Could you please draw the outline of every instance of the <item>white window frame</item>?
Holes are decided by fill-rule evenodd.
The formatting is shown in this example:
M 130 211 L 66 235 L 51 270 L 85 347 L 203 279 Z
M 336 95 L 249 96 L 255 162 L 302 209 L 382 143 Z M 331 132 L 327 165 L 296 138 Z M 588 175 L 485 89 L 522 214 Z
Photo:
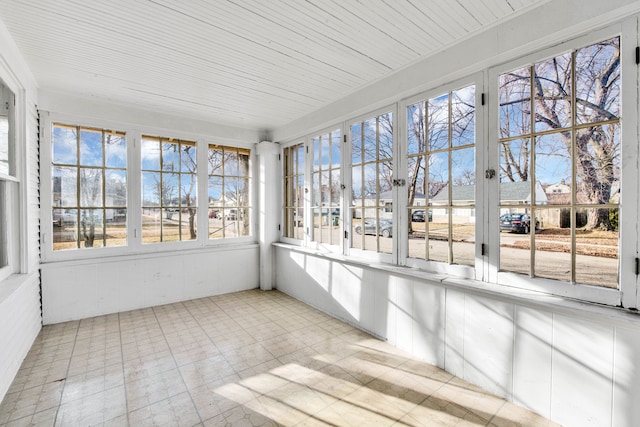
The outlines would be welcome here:
M 399 236 L 399 259 L 401 265 L 441 274 L 450 274 L 460 277 L 482 280 L 484 273 L 485 258 L 482 254 L 482 244 L 485 240 L 484 235 L 485 224 L 483 204 L 484 182 L 483 166 L 485 162 L 486 141 L 485 134 L 486 106 L 482 106 L 482 96 L 485 85 L 485 73 L 479 72 L 445 85 L 436 87 L 404 99 L 399 104 L 399 110 L 400 154 L 398 163 L 399 171 L 398 175 L 407 179 L 408 175 L 408 163 L 407 148 L 408 144 L 407 123 L 407 108 L 419 102 L 472 85 L 476 85 L 475 94 L 475 133 L 476 137 L 475 148 L 476 193 L 475 198 L 476 225 L 475 230 L 475 266 L 451 264 L 443 262 L 413 258 L 408 257 L 408 236 L 406 232 L 408 228 L 408 196 L 406 187 L 402 187 L 398 199 L 398 209 L 402 212 L 399 224 L 403 233 Z M 425 205 L 425 211 L 430 208 Z
M 148 254 L 241 244 L 253 244 L 257 242 L 256 229 L 257 219 L 255 214 L 257 203 L 257 195 L 255 191 L 256 151 L 255 144 L 226 138 L 219 138 L 186 132 L 174 131 L 148 126 L 138 126 L 106 119 L 101 119 L 61 113 L 41 111 L 41 145 L 40 149 L 41 171 L 41 252 L 43 263 L 63 261 L 85 260 L 142 253 Z M 52 222 L 52 174 L 51 162 L 52 158 L 51 133 L 53 123 L 61 123 L 101 129 L 114 129 L 125 132 L 127 143 L 127 246 L 121 246 L 53 251 L 52 238 L 53 227 Z M 197 238 L 193 240 L 142 244 L 141 197 L 141 146 L 142 134 L 196 142 L 198 167 L 197 172 L 198 187 Z M 203 184 L 208 182 L 207 153 L 209 143 L 250 149 L 250 183 L 249 198 L 253 215 L 250 221 L 250 236 L 246 236 L 220 239 L 208 239 L 208 209 L 204 206 L 200 206 L 202 200 L 207 200 L 208 196 L 207 186 Z
M 636 88 L 638 81 L 638 68 L 629 52 L 636 44 L 636 17 L 622 22 L 529 54 L 518 59 L 488 69 L 489 83 L 488 138 L 489 168 L 499 171 L 498 123 L 499 77 L 504 72 L 528 66 L 564 53 L 614 37 L 621 36 L 621 68 L 622 72 L 621 91 L 621 104 L 622 163 L 621 180 L 623 199 L 619 205 L 621 222 L 619 233 L 619 289 L 612 289 L 582 284 L 575 284 L 538 277 L 532 278 L 522 274 L 499 271 L 500 255 L 499 221 L 489 221 L 486 226 L 490 243 L 488 266 L 486 281 L 497 284 L 542 292 L 592 302 L 615 306 L 636 307 L 638 303 L 636 296 L 638 281 L 635 271 L 635 259 L 638 253 L 636 246 L 640 236 L 637 231 L 637 213 L 640 206 L 635 186 L 638 181 L 637 163 L 638 159 L 637 139 L 638 101 Z M 488 198 L 486 202 L 487 218 L 499 218 L 499 178 L 488 181 Z
M 4 210 L 2 219 L 5 229 L 4 243 L 7 256 L 7 263 L 0 268 L 0 283 L 15 274 L 19 274 L 27 271 L 28 249 L 26 215 L 28 204 L 26 198 L 27 167 L 26 154 L 26 95 L 25 91 L 14 77 L 13 73 L 0 60 L 0 79 L 6 88 L 12 93 L 14 102 L 9 105 L 9 160 L 12 164 L 13 174 L 0 174 L 0 179 L 3 183 L 4 190 L 0 196 L 4 197 Z
M 298 138 L 281 144 L 280 151 L 280 157 L 281 191 L 283 191 L 280 225 L 280 242 L 298 246 L 309 246 L 310 238 L 307 228 L 310 218 L 309 214 L 310 202 L 310 171 L 311 167 L 308 154 L 309 148 L 309 137 L 307 136 L 302 138 Z M 287 225 L 285 211 L 287 205 L 285 185 L 285 149 L 286 149 L 302 144 L 304 155 L 304 168 L 303 176 L 305 193 L 303 203 L 303 222 L 304 226 L 303 233 L 303 239 L 298 239 L 289 236 L 285 236 L 285 232 Z
M 345 189 L 341 189 L 340 206 L 341 217 L 339 234 L 341 238 L 339 243 L 334 244 L 322 243 L 314 241 L 314 230 L 313 223 L 314 219 L 312 209 L 313 209 L 312 202 L 314 196 L 313 191 L 313 162 L 315 153 L 313 143 L 314 138 L 322 135 L 329 134 L 335 131 L 340 131 L 340 184 L 345 185 L 344 167 L 345 157 L 345 148 L 347 144 L 344 138 L 345 134 L 344 123 L 338 125 L 325 128 L 308 135 L 305 139 L 305 173 L 308 169 L 308 177 L 305 177 L 305 188 L 309 189 L 308 193 L 309 207 L 305 209 L 305 214 L 309 213 L 309 222 L 304 222 L 310 225 L 308 233 L 304 233 L 308 236 L 308 247 L 324 252 L 336 253 L 340 254 L 343 253 L 344 247 L 345 215 L 348 211 L 345 210 Z
M 392 177 L 395 181 L 398 177 L 398 163 L 400 148 L 398 128 L 399 119 L 397 102 L 378 109 L 351 118 L 345 121 L 343 126 L 344 132 L 347 136 L 347 142 L 344 147 L 343 180 L 345 187 L 343 207 L 346 213 L 343 217 L 344 229 L 348 231 L 344 249 L 345 256 L 353 256 L 372 261 L 393 264 L 398 264 L 398 242 L 399 218 L 404 214 L 399 212 L 398 196 L 400 189 L 404 191 L 405 187 L 393 186 L 391 191 L 393 207 L 392 220 L 392 248 L 391 253 L 386 253 L 354 248 L 352 247 L 353 233 L 353 224 L 351 212 L 352 201 L 352 154 L 351 125 L 389 113 L 392 113 L 393 127 L 392 138 L 393 138 L 392 161 L 393 168 Z

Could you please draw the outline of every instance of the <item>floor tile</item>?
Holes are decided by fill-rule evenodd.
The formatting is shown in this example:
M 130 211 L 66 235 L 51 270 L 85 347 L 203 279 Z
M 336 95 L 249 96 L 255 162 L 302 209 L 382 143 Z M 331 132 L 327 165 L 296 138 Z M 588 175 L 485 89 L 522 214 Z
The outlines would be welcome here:
M 201 421 L 199 416 L 189 394 L 185 392 L 157 402 L 129 413 L 129 422 L 131 426 L 167 426 L 192 427 Z
M 494 396 L 434 366 L 411 357 L 401 350 L 277 291 L 250 290 L 43 327 L 0 405 L 0 426 L 162 426 L 166 425 L 203 426 L 339 426 L 402 425 L 406 426 L 487 425 L 494 427 L 529 426 L 553 426 L 549 420 Z

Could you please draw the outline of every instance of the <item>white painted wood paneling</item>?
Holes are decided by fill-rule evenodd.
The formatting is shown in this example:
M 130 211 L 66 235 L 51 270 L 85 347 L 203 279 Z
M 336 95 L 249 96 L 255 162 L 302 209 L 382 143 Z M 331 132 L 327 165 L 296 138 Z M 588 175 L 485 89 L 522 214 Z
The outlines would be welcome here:
M 250 1 L 177 2 L 173 1 L 135 2 L 124 0 L 89 2 L 35 0 L 2 2 L 2 18 L 11 33 L 41 88 L 50 92 L 69 93 L 138 106 L 153 111 L 257 129 L 280 127 L 405 66 L 523 11 L 548 2 L 544 0 L 508 0 L 419 2 L 374 0 L 369 2 L 317 0 L 302 2 L 288 0 Z
M 442 367 L 449 372 L 460 377 L 464 377 L 465 371 L 464 354 L 465 320 L 466 309 L 465 308 L 465 293 L 446 288 L 445 323 L 445 363 Z
M 553 356 L 551 418 L 565 425 L 604 427 L 612 425 L 613 388 L 614 327 L 580 318 L 575 318 L 562 315 L 554 315 L 553 330 Z M 619 425 L 632 425 L 624 423 Z
M 613 384 L 613 392 L 614 410 L 611 426 L 622 426 L 629 420 L 640 420 L 640 405 L 638 405 L 638 396 L 640 396 L 640 341 L 638 331 L 634 329 L 619 325 L 616 329 L 615 338 Z
M 640 354 L 640 317 L 616 309 L 561 302 L 559 298 L 526 299 L 519 293 L 493 294 L 473 287 L 463 288 L 460 280 L 453 282 L 415 278 L 365 264 L 343 263 L 338 260 L 278 244 L 276 248 L 277 289 L 317 307 L 329 306 L 327 313 L 338 317 L 346 304 L 353 309 L 368 305 L 374 295 L 375 315 L 388 321 L 374 323 L 375 331 L 369 329 L 368 324 L 351 318 L 355 325 L 381 336 L 397 347 L 465 379 L 567 426 L 635 426 L 639 415 L 637 399 L 640 394 L 640 370 L 637 366 Z M 332 271 L 329 282 L 318 287 L 317 274 L 324 268 Z M 372 276 L 378 284 L 374 287 L 370 281 Z M 379 334 L 385 327 L 388 331 L 386 335 Z M 316 266 L 306 272 L 305 266 Z M 444 360 L 435 360 L 443 354 Z
M 406 351 L 412 354 L 413 348 L 413 329 L 414 325 L 413 318 L 413 281 L 404 277 L 396 277 L 396 293 L 395 300 L 392 301 L 396 308 L 396 346 L 401 349 Z
M 96 260 L 46 264 L 42 266 L 43 319 L 45 324 L 56 323 L 208 296 L 256 288 L 259 284 L 258 245 L 248 245 L 229 248 L 208 250 L 173 252 L 149 255 L 118 257 Z M 242 265 L 238 264 L 237 259 L 242 259 Z
M 527 407 L 548 418 L 551 416 L 551 384 L 553 337 L 553 318 L 550 313 L 526 307 L 516 307 L 513 376 L 513 401 L 518 404 Z
M 514 338 L 514 305 L 509 303 L 467 294 L 465 300 L 464 360 L 465 364 L 464 373 L 464 378 L 501 397 L 510 398 L 512 393 L 512 377 Z
M 0 290 L 0 349 L 0 367 L 0 400 L 4 397 L 9 387 L 39 332 L 41 328 L 39 293 L 39 280 L 38 273 L 28 275 L 14 276 L 10 279 L 2 282 L 2 286 Z
M 413 292 L 413 318 L 412 335 L 413 349 L 412 353 L 421 359 L 438 366 L 444 366 L 445 358 L 445 312 L 446 310 L 445 289 L 440 287 L 425 286 L 418 281 L 414 281 Z

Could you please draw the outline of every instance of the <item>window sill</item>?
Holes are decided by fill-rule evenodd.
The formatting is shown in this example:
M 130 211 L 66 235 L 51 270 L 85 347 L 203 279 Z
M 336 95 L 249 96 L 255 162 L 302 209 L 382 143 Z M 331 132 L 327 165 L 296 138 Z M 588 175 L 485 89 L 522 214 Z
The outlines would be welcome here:
M 30 274 L 13 274 L 9 276 L 5 279 L 0 281 L 0 305 L 10 298 L 12 294 L 18 290 L 23 285 L 30 280 L 31 280 L 35 273 Z
M 130 250 L 123 251 L 123 248 L 116 248 L 120 250 L 109 253 L 106 251 L 100 251 L 104 248 L 96 248 L 96 252 L 88 254 L 85 252 L 81 255 L 77 252 L 69 253 L 71 256 L 49 259 L 41 262 L 41 265 L 67 263 L 76 265 L 91 264 L 102 262 L 112 262 L 121 260 L 142 259 L 147 259 L 161 257 L 172 256 L 177 253 L 183 256 L 185 255 L 201 253 L 250 249 L 259 247 L 258 243 L 254 241 L 248 242 L 222 242 L 218 244 L 209 244 L 202 246 L 192 246 L 188 248 L 183 248 L 176 246 L 169 248 L 163 248 L 157 247 L 152 250 Z
M 395 275 L 400 275 L 407 278 L 439 284 L 445 288 L 472 294 L 539 310 L 567 315 L 584 319 L 586 315 L 617 325 L 623 325 L 640 329 L 640 312 L 623 308 L 598 304 L 545 293 L 540 291 L 529 290 L 437 273 L 432 273 L 413 267 L 400 266 L 347 256 L 341 254 L 329 253 L 284 243 L 276 242 L 273 246 L 300 253 Z

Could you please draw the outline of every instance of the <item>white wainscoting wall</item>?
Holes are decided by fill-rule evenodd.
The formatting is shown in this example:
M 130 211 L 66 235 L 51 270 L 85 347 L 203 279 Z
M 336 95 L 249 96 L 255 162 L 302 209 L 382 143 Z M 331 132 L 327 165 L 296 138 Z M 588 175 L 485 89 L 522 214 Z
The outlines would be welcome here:
M 109 258 L 42 264 L 43 324 L 50 324 L 136 309 L 226 293 L 258 288 L 259 284 L 259 247 L 256 243 L 179 251 L 121 256 Z
M 360 263 L 337 256 L 318 254 L 281 244 L 276 244 L 277 289 L 361 328 L 424 360 L 436 365 L 489 391 L 530 409 L 565 426 L 633 426 L 640 420 L 640 406 L 634 400 L 640 393 L 640 316 L 614 308 L 601 307 L 507 288 L 490 287 L 470 281 L 450 280 L 443 276 L 429 275 L 400 267 L 389 267 Z

